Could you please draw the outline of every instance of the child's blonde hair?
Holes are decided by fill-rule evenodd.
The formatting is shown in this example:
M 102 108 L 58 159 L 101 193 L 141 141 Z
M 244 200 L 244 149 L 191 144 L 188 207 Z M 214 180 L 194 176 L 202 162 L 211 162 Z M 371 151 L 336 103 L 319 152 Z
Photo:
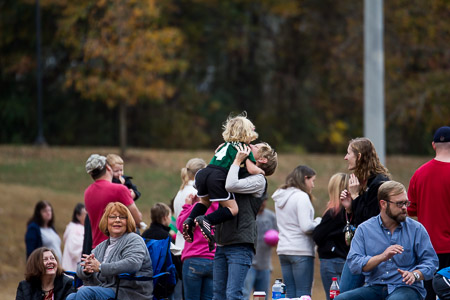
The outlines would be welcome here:
M 108 154 L 106 158 L 107 163 L 112 167 L 118 164 L 121 165 L 125 164 L 124 163 L 123 159 L 118 155 L 114 154 Z
M 194 179 L 195 175 L 199 170 L 204 168 L 206 167 L 206 163 L 203 159 L 199 158 L 192 158 L 187 162 L 186 167 L 182 168 L 181 171 L 181 175 L 182 183 L 180 187 L 180 190 L 184 189 L 184 188 L 187 184 L 189 181 Z
M 243 114 L 234 117 L 230 115 L 223 126 L 223 132 L 222 136 L 223 136 L 225 142 L 242 142 L 248 144 L 258 138 L 258 134 L 255 131 L 255 127 L 251 121 L 247 117 L 246 112 L 241 113 Z

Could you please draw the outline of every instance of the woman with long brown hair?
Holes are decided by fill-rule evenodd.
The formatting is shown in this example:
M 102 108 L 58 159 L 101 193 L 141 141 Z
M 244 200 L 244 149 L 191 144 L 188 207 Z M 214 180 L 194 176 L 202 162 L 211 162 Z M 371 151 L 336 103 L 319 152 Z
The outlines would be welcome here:
M 276 190 L 272 197 L 275 203 L 275 209 L 279 234 L 279 240 L 277 249 L 284 281 L 286 285 L 286 297 L 291 298 L 298 298 L 304 295 L 311 296 L 314 270 L 315 245 L 312 237 L 313 229 L 322 221 L 320 217 L 314 219 L 315 212 L 312 203 L 313 198 L 312 193 L 316 176 L 316 172 L 308 166 L 299 165 L 287 177 L 284 184 L 280 188 Z
M 348 162 L 348 170 L 351 172 L 349 180 L 349 188 L 345 190 L 341 193 L 341 201 L 347 212 L 353 214 L 352 224 L 356 227 L 363 222 L 380 213 L 377 196 L 378 190 L 381 184 L 392 179 L 388 170 L 380 161 L 373 143 L 368 138 L 362 138 L 351 139 L 344 159 Z M 356 275 L 351 274 L 346 263 L 345 263 L 340 284 L 341 293 L 364 285 L 364 276 L 360 274 Z

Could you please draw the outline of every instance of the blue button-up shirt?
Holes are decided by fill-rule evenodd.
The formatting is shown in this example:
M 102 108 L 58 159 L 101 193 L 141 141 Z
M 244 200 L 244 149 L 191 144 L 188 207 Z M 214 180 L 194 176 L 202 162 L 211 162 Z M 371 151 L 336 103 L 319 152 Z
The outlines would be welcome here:
M 397 270 L 398 269 L 409 271 L 420 270 L 426 280 L 432 279 L 434 274 L 438 268 L 438 259 L 427 232 L 423 225 L 409 217 L 397 227 L 392 234 L 382 223 L 381 216 L 378 215 L 359 225 L 351 244 L 351 248 L 347 258 L 349 267 L 352 273 L 365 275 L 365 280 L 368 285 L 374 285 L 378 284 L 387 285 L 389 294 L 393 292 L 397 287 L 406 286 L 401 275 Z M 400 254 L 395 255 L 387 261 L 381 263 L 369 272 L 363 272 L 362 270 L 371 257 L 381 254 L 390 246 L 396 244 L 400 245 L 404 247 L 404 252 Z M 417 281 L 410 286 L 417 290 L 424 298 L 426 294 L 422 281 Z

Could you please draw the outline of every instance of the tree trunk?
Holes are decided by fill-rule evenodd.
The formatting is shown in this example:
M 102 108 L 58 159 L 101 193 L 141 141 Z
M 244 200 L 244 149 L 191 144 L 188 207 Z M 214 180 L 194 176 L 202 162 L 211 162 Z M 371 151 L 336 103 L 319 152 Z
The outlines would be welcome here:
M 120 149 L 121 157 L 124 158 L 125 156 L 126 149 L 127 145 L 127 106 L 126 102 L 122 101 L 121 101 L 119 105 L 119 121 L 120 141 Z

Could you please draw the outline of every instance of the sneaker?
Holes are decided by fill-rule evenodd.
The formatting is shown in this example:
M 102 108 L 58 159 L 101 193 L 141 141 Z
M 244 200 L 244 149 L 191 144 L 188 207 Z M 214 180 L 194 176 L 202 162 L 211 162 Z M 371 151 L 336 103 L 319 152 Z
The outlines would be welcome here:
M 210 250 L 211 252 L 211 245 L 214 249 L 215 240 L 213 234 L 212 236 L 212 231 L 214 228 L 205 217 L 206 216 L 202 215 L 195 218 L 195 220 L 196 224 L 199 226 L 202 233 L 204 237 L 208 240 Z
M 193 241 L 193 230 L 195 226 L 195 223 L 193 219 L 188 217 L 184 222 L 183 225 L 183 230 L 182 234 L 186 242 L 188 242 L 192 243 Z

